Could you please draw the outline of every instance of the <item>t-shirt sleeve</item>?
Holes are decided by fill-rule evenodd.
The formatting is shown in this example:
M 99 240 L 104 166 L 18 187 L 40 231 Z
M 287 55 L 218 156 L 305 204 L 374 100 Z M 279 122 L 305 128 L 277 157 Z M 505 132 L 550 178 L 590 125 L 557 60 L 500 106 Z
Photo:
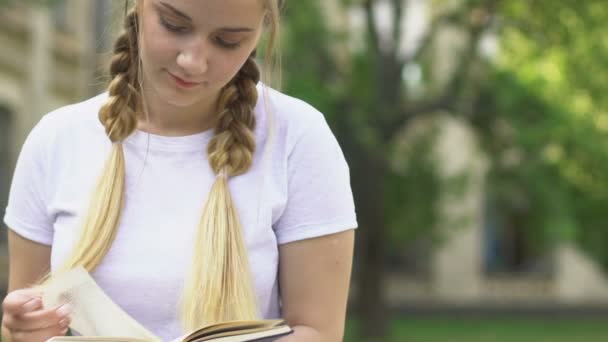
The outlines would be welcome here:
M 287 166 L 288 179 L 287 202 L 283 211 L 274 227 L 277 238 L 279 244 L 326 235 L 356 228 L 357 224 L 348 166 L 340 147 L 335 137 L 321 114 L 317 112 L 313 122 L 297 140 L 288 157 Z
M 48 130 L 44 127 L 44 117 L 30 133 L 23 145 L 16 166 L 11 185 L 4 221 L 7 226 L 15 232 L 23 237 L 33 241 L 47 245 L 52 244 L 53 234 L 53 225 L 46 206 L 46 190 L 45 186 L 47 179 L 45 169 L 47 154 L 45 148 L 48 144 L 47 134 Z

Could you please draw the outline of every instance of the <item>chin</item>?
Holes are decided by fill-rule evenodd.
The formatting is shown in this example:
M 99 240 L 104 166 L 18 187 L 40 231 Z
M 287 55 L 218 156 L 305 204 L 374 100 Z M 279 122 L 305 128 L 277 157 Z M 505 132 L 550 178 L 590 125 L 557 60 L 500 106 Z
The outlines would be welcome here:
M 195 104 L 200 100 L 201 96 L 202 95 L 194 93 L 192 94 L 182 94 L 178 92 L 172 91 L 174 92 L 167 92 L 161 96 L 162 100 L 171 105 L 177 107 L 187 107 L 191 106 Z
M 202 99 L 206 95 L 199 89 L 184 90 L 175 88 L 169 86 L 164 85 L 160 86 L 157 86 L 154 92 L 157 97 L 163 102 L 176 107 L 188 107 L 194 105 Z

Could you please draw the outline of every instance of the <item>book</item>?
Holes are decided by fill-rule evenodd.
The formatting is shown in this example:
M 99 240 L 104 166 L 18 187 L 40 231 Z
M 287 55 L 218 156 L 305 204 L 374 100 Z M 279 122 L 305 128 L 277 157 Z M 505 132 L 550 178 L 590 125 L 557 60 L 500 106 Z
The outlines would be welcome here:
M 69 301 L 72 307 L 70 330 L 76 332 L 79 336 L 56 336 L 47 341 L 52 342 L 164 342 L 145 328 L 120 308 L 98 285 L 86 270 L 81 266 L 70 271 L 55 277 L 51 283 L 45 285 L 42 301 L 45 307 L 55 307 Z M 169 342 L 220 342 L 273 341 L 294 331 L 282 320 L 270 320 L 230 321 L 208 325 L 187 333 L 174 339 Z

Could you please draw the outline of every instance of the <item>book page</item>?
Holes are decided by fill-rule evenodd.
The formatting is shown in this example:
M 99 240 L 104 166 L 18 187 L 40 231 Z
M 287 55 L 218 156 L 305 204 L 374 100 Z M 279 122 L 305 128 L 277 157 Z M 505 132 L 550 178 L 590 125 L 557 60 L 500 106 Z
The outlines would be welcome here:
M 248 341 L 263 342 L 270 342 L 274 341 L 279 338 L 293 333 L 293 331 L 290 327 L 286 326 L 281 326 L 283 327 L 278 327 L 271 330 L 261 331 L 253 331 L 242 334 L 237 335 L 221 334 L 217 336 L 203 338 L 192 341 L 193 342 L 203 342 L 207 341 L 212 342 L 244 342 Z
M 263 331 L 275 328 L 281 328 L 285 320 L 279 319 L 273 320 L 255 320 L 233 321 L 222 322 L 202 327 L 194 331 L 178 337 L 169 342 L 187 342 L 204 340 L 210 336 L 218 337 L 236 334 L 245 333 L 256 331 Z
M 125 312 L 107 296 L 83 267 L 78 267 L 64 274 L 56 276 L 53 281 L 44 287 L 43 300 L 44 307 L 48 308 L 55 307 L 69 301 L 74 309 L 70 315 L 71 321 L 70 328 L 84 336 L 118 336 L 160 342 L 160 339 L 147 330 Z
M 285 321 L 282 320 L 252 320 L 248 321 L 231 321 L 223 322 L 211 325 L 198 329 L 190 334 L 181 338 L 184 341 L 191 341 L 199 339 L 203 337 L 212 336 L 220 336 L 224 333 L 242 333 L 254 330 L 260 331 L 263 330 L 267 330 L 280 325 Z

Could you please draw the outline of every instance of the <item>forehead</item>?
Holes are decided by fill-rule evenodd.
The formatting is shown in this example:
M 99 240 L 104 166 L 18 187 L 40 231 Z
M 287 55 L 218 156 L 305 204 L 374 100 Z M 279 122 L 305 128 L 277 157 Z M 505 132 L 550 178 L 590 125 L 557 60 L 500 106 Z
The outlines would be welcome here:
M 215 26 L 236 25 L 258 26 L 265 13 L 264 0 L 143 0 L 144 4 L 153 4 L 153 7 L 164 9 L 169 13 L 173 13 L 168 7 L 174 8 L 191 18 L 193 23 L 203 25 Z

